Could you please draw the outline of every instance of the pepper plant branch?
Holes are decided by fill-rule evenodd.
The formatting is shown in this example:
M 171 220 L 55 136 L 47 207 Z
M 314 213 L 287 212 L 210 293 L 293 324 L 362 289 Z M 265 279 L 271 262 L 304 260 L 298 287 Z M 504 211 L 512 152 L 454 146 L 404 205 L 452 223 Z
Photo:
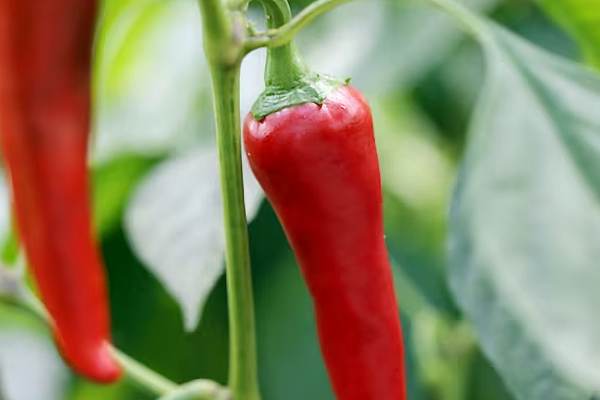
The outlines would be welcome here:
M 246 40 L 244 48 L 247 53 L 261 47 L 276 47 L 281 46 L 291 41 L 298 32 L 319 16 L 327 12 L 332 10 L 338 6 L 352 0 L 317 0 L 306 7 L 288 22 L 278 28 L 268 30 L 254 35 Z
M 149 391 L 154 394 L 159 395 L 165 395 L 177 389 L 178 385 L 148 368 L 134 359 L 130 357 L 121 351 L 113 347 L 111 351 L 113 355 L 118 361 L 126 373 L 127 378 L 138 386 Z
M 204 46 L 206 57 L 210 64 L 216 64 L 230 66 L 240 62 L 243 43 L 246 27 L 246 22 L 244 17 L 240 10 L 226 8 L 223 0 L 199 0 L 204 34 Z M 231 7 L 240 7 L 236 4 Z
M 247 225 L 245 210 L 241 158 L 241 136 L 239 100 L 240 63 L 233 67 L 211 66 L 214 105 L 216 116 L 217 134 L 226 243 L 226 271 L 229 313 L 230 348 L 229 385 L 235 399 L 259 400 L 254 310 Z
M 225 257 L 229 314 L 230 347 L 229 378 L 229 385 L 233 398 L 247 400 L 260 400 L 258 381 L 255 328 L 254 305 L 252 289 L 247 223 L 245 210 L 241 156 L 241 136 L 239 94 L 240 65 L 243 54 L 243 45 L 247 27 L 245 17 L 237 10 L 229 10 L 221 0 L 199 0 L 203 22 L 204 36 L 204 46 L 211 73 L 213 98 L 217 135 L 226 245 Z

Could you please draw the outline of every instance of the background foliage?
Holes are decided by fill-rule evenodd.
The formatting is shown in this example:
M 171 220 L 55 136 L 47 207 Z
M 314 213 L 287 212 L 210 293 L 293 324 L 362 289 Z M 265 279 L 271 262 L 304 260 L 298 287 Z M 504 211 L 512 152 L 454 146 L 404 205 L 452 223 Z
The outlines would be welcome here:
M 373 108 L 384 184 L 387 240 L 394 267 L 408 349 L 410 399 L 419 400 L 591 399 L 589 380 L 597 375 L 561 365 L 579 362 L 580 370 L 594 365 L 581 362 L 582 354 L 598 355 L 592 343 L 598 328 L 589 321 L 598 302 L 591 280 L 597 247 L 585 242 L 597 232 L 596 175 L 578 180 L 598 162 L 592 157 L 600 124 L 600 77 L 582 67 L 566 66 L 488 22 L 480 33 L 485 51 L 444 14 L 420 2 L 365 0 L 346 5 L 322 18 L 298 36 L 300 46 L 315 70 L 351 78 L 354 85 L 364 91 Z M 93 151 L 95 218 L 108 270 L 115 342 L 119 348 L 179 383 L 203 376 L 224 383 L 227 370 L 227 324 L 219 198 L 208 76 L 202 50 L 199 11 L 195 0 L 105 0 L 97 40 L 95 66 L 95 141 Z M 246 178 L 258 330 L 260 378 L 265 400 L 333 399 L 319 352 L 309 297 L 280 226 L 249 173 Z M 0 303 L 0 398 L 11 400 L 152 399 L 127 383 L 101 388 L 70 375 L 59 359 L 41 322 L 15 307 Z M 468 0 L 465 4 L 549 52 L 598 66 L 600 32 L 590 17 L 600 16 L 600 4 L 594 0 L 543 1 L 538 4 L 516 0 Z M 246 58 L 242 73 L 242 112 L 246 113 L 262 88 L 263 51 Z M 452 213 L 451 250 L 447 255 L 448 212 L 470 125 L 471 132 L 465 167 Z M 1 185 L 0 226 L 5 236 L 9 225 L 5 185 Z M 577 326 L 548 337 L 548 331 L 564 328 L 565 320 Z M 500 273 L 515 279 L 512 286 L 499 283 Z M 529 237 L 540 239 L 521 252 L 520 245 Z M 525 219 L 533 236 L 519 237 Z M 574 146 L 565 160 L 565 144 L 584 138 Z M 545 316 L 547 308 L 566 304 L 559 312 Z M 305 0 L 294 0 L 296 10 L 310 3 Z M 475 123 L 469 122 L 479 95 Z M 464 246 L 491 249 L 479 253 Z M 498 247 L 497 237 L 511 238 Z M 533 312 L 528 319 L 521 318 L 525 309 Z M 535 135 L 550 130 L 559 136 Z M 576 271 L 565 269 L 574 259 Z M 569 279 L 579 272 L 577 286 Z M 260 26 L 261 12 L 253 10 Z M 575 172 L 572 157 L 581 168 Z

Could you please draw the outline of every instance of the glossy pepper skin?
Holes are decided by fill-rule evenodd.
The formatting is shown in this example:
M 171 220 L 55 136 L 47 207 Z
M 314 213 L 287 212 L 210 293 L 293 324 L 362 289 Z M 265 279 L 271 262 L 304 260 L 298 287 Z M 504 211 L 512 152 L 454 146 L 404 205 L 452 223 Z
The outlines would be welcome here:
M 92 233 L 87 158 L 87 151 L 90 127 L 90 65 L 96 9 L 95 0 L 0 0 L 0 142 L 5 165 L 8 169 L 19 234 L 41 296 L 52 320 L 56 339 L 65 358 L 76 371 L 94 381 L 111 382 L 119 377 L 120 369 L 111 356 L 109 347 L 110 331 L 106 292 L 102 266 Z
M 258 122 L 250 113 L 244 121 L 245 148 L 252 168 L 280 219 L 300 265 L 314 302 L 321 347 L 337 398 L 341 400 L 405 400 L 404 353 L 399 313 L 394 293 L 393 280 L 384 241 L 381 184 L 370 109 L 361 94 L 351 86 L 342 86 L 329 94 L 322 105 L 311 103 L 293 106 L 271 114 Z

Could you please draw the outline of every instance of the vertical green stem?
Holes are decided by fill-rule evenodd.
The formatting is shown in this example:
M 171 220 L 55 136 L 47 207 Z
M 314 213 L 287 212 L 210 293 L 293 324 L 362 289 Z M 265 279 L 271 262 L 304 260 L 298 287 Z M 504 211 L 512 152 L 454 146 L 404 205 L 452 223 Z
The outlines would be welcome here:
M 230 334 L 230 366 L 229 381 L 235 398 L 242 398 L 250 400 L 259 399 L 256 366 L 255 326 L 247 226 L 244 203 L 241 159 L 239 93 L 239 64 L 228 69 L 214 68 L 212 72 L 217 129 L 223 203 L 225 212 L 224 218 L 227 243 L 226 252 Z
M 239 98 L 239 84 L 243 42 L 240 36 L 244 29 L 245 21 L 238 9 L 225 9 L 226 2 L 219 0 L 199 0 L 204 30 L 204 46 L 211 73 L 214 106 L 217 134 L 226 245 L 226 269 L 229 315 L 230 349 L 229 380 L 228 385 L 235 400 L 260 400 L 258 381 L 254 311 L 247 225 L 245 210 L 241 156 L 241 136 Z
M 247 227 L 244 200 L 241 159 L 241 137 L 239 101 L 239 85 L 240 63 L 233 66 L 214 66 L 211 70 L 217 129 L 217 139 L 219 154 L 226 240 L 226 255 L 230 334 L 230 361 L 229 384 L 235 399 L 256 400 L 260 399 L 258 387 L 256 367 L 257 363 L 256 350 L 254 312 Z

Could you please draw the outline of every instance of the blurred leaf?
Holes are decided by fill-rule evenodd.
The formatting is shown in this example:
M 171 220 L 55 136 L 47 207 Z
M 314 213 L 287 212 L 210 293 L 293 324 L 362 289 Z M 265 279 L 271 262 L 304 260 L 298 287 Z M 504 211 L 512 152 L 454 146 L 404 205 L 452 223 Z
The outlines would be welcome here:
M 329 400 L 334 398 L 322 357 L 319 348 L 312 305 L 309 295 L 291 251 L 287 250 L 283 255 L 276 256 L 265 254 L 265 259 L 253 256 L 253 261 L 258 260 L 262 269 L 260 277 L 255 280 L 255 291 L 256 301 L 259 361 L 262 393 L 265 400 L 303 400 L 310 399 Z
M 264 66 L 266 59 L 266 52 L 263 48 L 253 52 L 244 58 L 241 71 L 240 94 L 240 108 L 242 117 L 247 114 L 258 97 L 264 89 Z
M 400 309 L 404 315 L 406 315 L 412 320 L 422 313 L 431 311 L 432 309 L 431 305 L 427 299 L 411 279 L 396 263 L 392 261 L 392 271 L 394 279 L 394 286 Z
M 298 36 L 298 42 L 311 68 L 319 72 L 325 73 L 340 77 L 346 77 L 343 75 L 352 75 L 356 67 L 363 64 L 365 55 L 377 45 L 377 41 L 384 33 L 386 27 L 384 23 L 386 10 L 387 12 L 386 2 L 378 1 L 362 1 L 348 4 L 338 8 L 320 17 Z M 361 23 L 361 29 L 357 29 L 356 23 L 359 19 Z
M 122 156 L 107 163 L 100 165 L 94 169 L 93 176 L 94 209 L 93 212 L 96 226 L 100 234 L 104 234 L 114 228 L 121 220 L 123 211 L 134 188 L 136 183 L 149 169 L 156 161 L 155 159 L 145 158 L 137 156 Z
M 470 387 L 470 391 L 468 399 L 475 400 L 513 400 L 514 398 L 508 390 L 496 371 L 490 364 L 489 360 L 477 349 L 471 366 Z
M 376 101 L 372 102 L 374 117 L 377 122 L 377 137 L 378 151 L 381 163 L 383 185 L 409 207 L 423 213 L 427 213 L 431 219 L 431 212 L 437 213 L 438 223 L 442 223 L 449 190 L 453 179 L 454 165 L 442 143 L 438 140 L 434 127 L 428 119 L 406 100 L 393 99 L 393 102 Z
M 445 61 L 448 55 L 464 36 L 463 32 L 456 27 L 448 17 L 438 13 L 432 13 L 428 6 L 418 1 L 393 0 L 395 1 L 366 1 L 361 3 L 363 8 L 379 8 L 379 21 L 372 18 L 377 28 L 367 29 L 356 29 L 356 21 L 361 21 L 361 27 L 367 15 L 356 4 L 354 12 L 349 11 L 345 19 L 349 30 L 358 36 L 371 36 L 371 46 L 361 46 L 359 42 L 351 51 L 358 58 L 352 70 L 347 72 L 353 77 L 353 82 L 367 92 L 375 94 L 401 87 L 412 87 L 434 67 Z M 323 48 L 322 57 L 333 63 L 338 63 L 337 57 L 323 57 L 340 42 L 351 41 L 358 42 L 350 35 L 345 35 L 341 32 L 332 36 L 332 45 L 328 48 L 319 43 Z M 489 12 L 500 0 L 464 0 L 463 3 L 472 9 L 484 13 Z M 344 18 L 341 14 L 337 18 Z M 332 18 L 336 17 L 332 12 Z
M 417 357 L 419 370 L 424 384 L 428 387 L 434 398 L 446 400 L 464 400 L 468 398 L 470 371 L 476 347 L 470 327 L 463 321 L 455 322 L 436 312 L 431 308 L 420 313 L 413 318 L 413 341 Z
M 193 333 L 184 333 L 182 313 L 178 304 L 161 283 L 140 261 L 132 252 L 124 231 L 119 227 L 103 238 L 102 249 L 106 261 L 110 292 L 110 299 L 113 333 L 113 339 L 118 348 L 164 376 L 176 382 L 186 382 L 200 377 L 209 378 L 222 383 L 226 382 L 228 358 L 227 303 L 224 277 L 218 281 L 217 285 L 210 295 L 204 308 L 200 325 Z M 118 400 L 155 400 L 157 397 L 147 396 L 134 385 L 126 385 L 130 392 L 119 395 Z M 113 392 L 101 387 L 94 387 L 93 392 L 98 395 L 93 398 L 99 400 L 112 399 Z M 86 387 L 80 399 L 85 400 L 92 389 Z M 163 351 L 167 343 L 168 351 Z
M 95 74 L 96 113 L 95 130 L 97 134 L 94 156 L 96 160 L 104 161 L 125 153 L 136 153 L 154 156 L 175 148 L 184 148 L 198 140 L 199 127 L 210 111 L 210 106 L 202 107 L 203 98 L 208 96 L 209 81 L 202 52 L 201 22 L 196 0 L 163 1 L 151 0 L 130 0 L 124 5 L 116 6 L 114 1 L 108 3 L 97 39 Z
M 69 377 L 69 374 L 49 338 L 21 329 L 1 329 L 0 334 L 0 378 L 2 394 L 7 400 L 64 400 Z
M 1 170 L 0 177 L 0 240 L 4 240 L 10 235 L 11 227 L 11 215 L 10 196 L 8 186 L 4 174 L 5 170 Z
M 425 5 L 417 1 L 391 0 L 393 1 L 363 1 L 347 4 L 322 16 L 298 35 L 298 43 L 311 68 L 317 71 L 340 77 L 351 77 L 353 83 L 367 93 L 375 95 L 402 87 L 411 87 L 437 65 L 444 62 L 449 53 L 465 35 L 445 16 L 433 12 Z M 463 0 L 468 6 L 483 13 L 492 9 L 500 0 Z M 357 29 L 356 21 L 360 21 L 360 29 Z
M 18 256 L 19 246 L 19 242 L 13 222 L 12 217 L 12 211 L 10 201 L 10 195 L 8 186 L 4 176 L 4 174 L 0 174 L 0 260 L 6 265 L 10 267 L 16 262 Z
M 376 122 L 376 135 L 384 192 L 384 207 L 386 238 L 390 252 L 397 261 L 403 271 L 415 284 L 434 307 L 449 312 L 455 312 L 455 307 L 447 289 L 444 245 L 446 237 L 446 210 L 454 174 L 456 167 L 430 120 L 405 98 L 372 101 L 373 116 Z
M 122 399 L 143 400 L 154 400 L 154 396 L 145 396 L 136 391 L 132 391 L 132 384 L 125 379 L 121 379 L 119 382 L 108 385 L 100 385 L 92 383 L 84 379 L 80 379 L 75 385 L 69 396 L 68 400 L 118 400 Z
M 600 306 L 600 292 L 596 289 L 600 276 L 596 264 L 600 254 L 597 238 L 600 234 L 600 140 L 600 76 L 579 66 L 544 52 L 503 29 L 482 20 L 471 14 L 464 20 L 478 31 L 485 49 L 488 66 L 488 78 L 471 128 L 470 141 L 455 195 L 450 224 L 451 287 L 465 313 L 474 321 L 483 349 L 515 395 L 523 400 L 588 400 L 600 387 L 600 323 L 593 317 Z
M 589 63 L 600 69 L 600 0 L 540 0 L 540 4 L 543 9 L 573 36 L 580 46 L 584 56 Z
M 8 231 L 5 235 L 4 241 L 1 245 L 0 254 L 0 258 L 1 262 L 10 268 L 10 267 L 15 265 L 19 255 L 20 246 L 18 236 L 17 236 L 15 227 L 14 227 Z
M 434 67 L 415 87 L 412 93 L 414 100 L 430 120 L 430 124 L 435 127 L 428 130 L 435 136 L 447 147 L 447 153 L 454 163 L 463 150 L 465 139 L 465 135 L 473 108 L 476 103 L 484 78 L 485 69 L 483 56 L 480 48 L 475 42 L 465 40 L 456 46 L 452 53 L 444 58 L 444 62 Z M 456 175 L 451 171 L 452 181 Z
M 442 349 L 439 342 L 447 338 L 435 329 L 422 329 L 426 326 L 439 325 L 443 323 L 445 327 L 451 325 L 447 314 L 436 309 L 428 300 L 420 287 L 396 263 L 392 261 L 392 270 L 394 277 L 395 290 L 402 316 L 406 316 L 402 320 L 406 357 L 407 381 L 407 387 L 409 398 L 413 400 L 424 399 L 457 400 L 467 400 L 463 395 L 464 381 L 469 372 L 469 353 L 462 348 L 456 349 L 450 346 L 458 343 L 451 340 L 445 340 L 446 346 Z M 444 329 L 444 334 L 452 333 L 451 329 Z M 425 395 L 432 392 L 436 394 L 432 397 Z M 428 333 L 436 331 L 434 335 Z
M 22 281 L 23 279 L 23 270 L 9 269 L 4 266 L 5 265 L 0 265 L 0 301 L 5 299 L 10 302 L 18 298 L 22 295 L 23 285 Z
M 222 209 L 217 158 L 214 149 L 202 149 L 181 157 L 168 160 L 157 167 L 139 186 L 126 212 L 126 228 L 135 252 L 178 301 L 184 314 L 186 329 L 191 330 L 197 325 L 203 304 L 223 271 L 224 234 L 223 230 Z M 247 214 L 250 221 L 256 213 L 263 196 L 247 167 L 245 173 Z

